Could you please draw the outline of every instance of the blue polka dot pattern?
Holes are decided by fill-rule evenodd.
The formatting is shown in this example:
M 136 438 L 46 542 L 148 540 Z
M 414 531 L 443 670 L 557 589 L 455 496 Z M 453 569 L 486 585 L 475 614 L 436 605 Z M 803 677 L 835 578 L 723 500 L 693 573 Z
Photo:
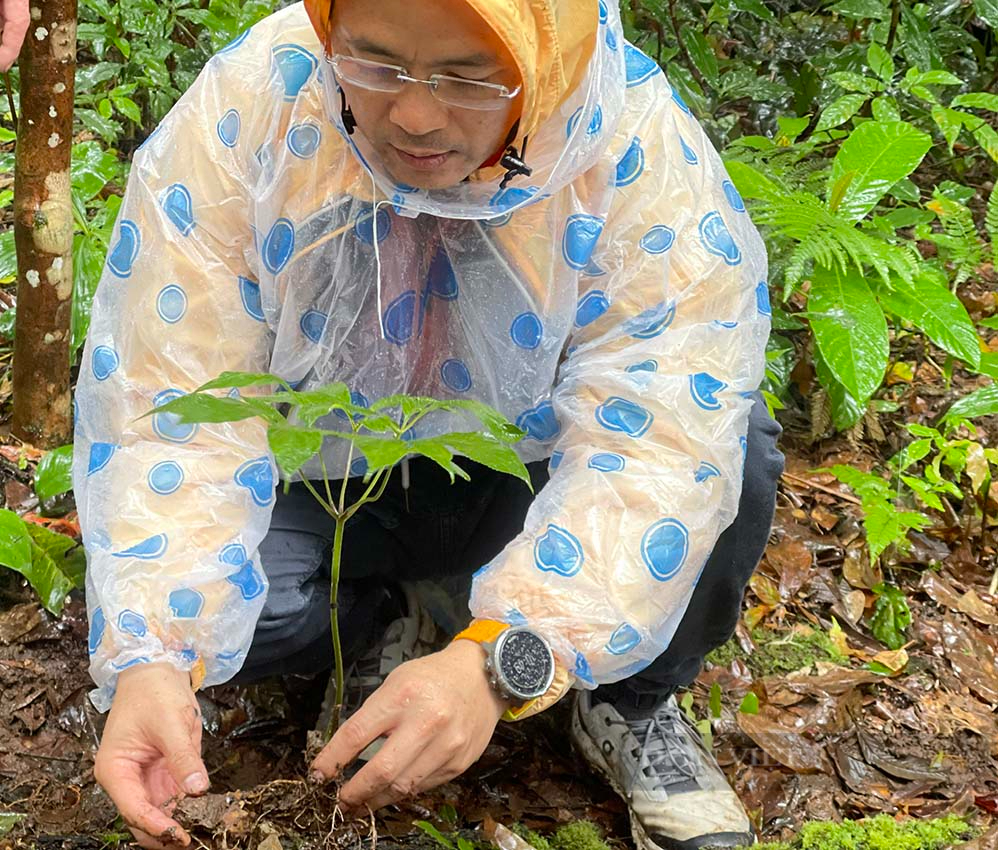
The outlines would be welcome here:
M 147 477 L 148 484 L 151 490 L 160 495 L 168 495 L 177 491 L 183 482 L 184 474 L 179 464 L 174 461 L 165 461 L 155 464 L 150 470 Z
M 383 328 L 386 339 L 394 344 L 401 345 L 409 341 L 413 335 L 415 327 L 415 309 L 417 298 L 415 290 L 407 290 L 393 300 L 385 309 L 383 319 Z
M 630 145 L 616 167 L 615 182 L 616 187 L 622 187 L 632 184 L 641 174 L 645 167 L 645 155 L 639 138 L 634 136 Z
M 200 426 L 194 423 L 183 423 L 175 413 L 162 413 L 152 416 L 152 426 L 155 433 L 161 438 L 168 441 L 178 443 L 185 443 L 191 440 Z M 154 397 L 153 403 L 155 407 L 161 406 L 176 398 L 182 397 L 185 393 L 171 388 L 161 392 Z
M 270 272 L 275 274 L 282 270 L 290 258 L 294 250 L 295 240 L 294 226 L 288 218 L 279 218 L 271 227 L 264 241 L 261 252 L 264 265 Z
M 88 651 L 90 655 L 94 655 L 102 642 L 104 635 L 106 623 L 102 608 L 98 607 L 94 611 L 90 621 L 88 639 Z
M 107 260 L 107 266 L 114 275 L 120 278 L 126 278 L 130 276 L 135 261 L 138 255 L 141 243 L 141 237 L 137 226 L 133 221 L 125 219 L 119 223 L 118 241 L 110 251 Z
M 602 127 L 603 119 L 603 113 L 601 108 L 598 104 L 594 110 L 592 116 L 586 129 L 586 134 L 590 136 L 596 135 Z M 580 105 L 569 119 L 566 126 L 566 137 L 571 137 L 578 125 L 585 107 Z
M 713 411 L 720 410 L 722 406 L 720 401 L 716 398 L 716 394 L 726 388 L 727 384 L 705 372 L 701 372 L 689 376 L 690 392 L 695 403 L 703 409 Z
M 129 557 L 145 560 L 152 560 L 161 557 L 166 551 L 168 547 L 168 536 L 161 533 L 150 537 L 122 551 L 112 553 L 114 557 L 124 558 Z
M 685 113 L 691 117 L 692 113 L 690 109 L 683 99 L 678 90 L 673 85 L 671 92 L 671 96 L 674 103 Z
M 321 131 L 316 124 L 308 122 L 292 126 L 287 133 L 286 140 L 290 152 L 295 156 L 302 159 L 308 159 L 314 156 L 318 149 L 321 141 Z
M 612 29 L 607 28 L 605 32 L 605 41 L 608 47 L 612 51 L 616 51 L 618 45 L 616 36 Z
M 656 62 L 633 45 L 626 43 L 624 48 L 626 79 L 627 88 L 638 86 L 646 82 L 661 71 Z
M 685 141 L 682 137 L 678 137 L 682 151 L 683 157 L 687 164 L 692 165 L 697 165 L 699 161 L 696 153 Z
M 140 664 L 150 663 L 149 657 L 141 656 L 121 663 L 112 662 L 111 666 L 115 670 L 120 672 Z
M 625 458 L 619 454 L 606 452 L 608 453 L 598 453 L 591 456 L 587 465 L 590 468 L 603 472 L 613 472 L 622 471 L 625 467 Z
M 350 390 L 350 400 L 353 405 L 360 407 L 369 407 L 370 403 L 368 398 L 363 393 L 358 390 Z M 342 410 L 338 409 L 334 411 L 336 416 L 344 421 L 349 421 L 348 414 Z M 360 420 L 360 414 L 355 414 L 354 421 Z
M 168 604 L 176 618 L 185 619 L 198 618 L 203 608 L 205 599 L 201 593 L 191 588 L 182 588 L 169 593 Z
M 642 535 L 641 550 L 643 560 L 654 578 L 659 581 L 667 581 L 677 574 L 685 562 L 688 554 L 688 531 L 685 525 L 677 519 L 669 518 L 657 521 Z
M 426 284 L 430 294 L 443 300 L 453 300 L 457 298 L 459 291 L 456 273 L 447 253 L 443 248 L 438 248 L 431 262 Z
M 238 281 L 240 296 L 243 306 L 247 314 L 256 321 L 265 322 L 265 316 L 262 305 L 262 297 L 259 283 L 243 276 L 239 276 Z
M 115 444 L 100 442 L 93 442 L 90 447 L 88 468 L 87 475 L 92 475 L 105 467 L 110 461 L 117 447 Z
M 576 651 L 575 656 L 575 663 L 573 671 L 573 675 L 578 679 L 586 683 L 593 684 L 594 682 L 590 666 L 584 655 L 580 651 Z
M 567 264 L 572 268 L 578 270 L 584 269 L 589 262 L 594 249 L 604 227 L 604 219 L 586 214 L 577 214 L 569 217 L 566 223 L 562 245 L 563 255 Z
M 159 317 L 165 322 L 172 324 L 180 321 L 186 313 L 188 301 L 185 291 L 179 286 L 175 284 L 171 284 L 161 289 L 157 296 L 156 306 Z
M 599 24 L 606 24 L 608 19 L 608 9 L 604 1 L 605 0 L 599 0 L 598 4 L 599 14 Z
M 368 466 L 368 460 L 362 456 L 352 460 L 350 467 L 350 475 L 354 477 L 361 477 L 367 474 Z
M 611 397 L 596 408 L 595 415 L 596 421 L 604 428 L 610 431 L 619 432 L 635 438 L 641 437 L 651 425 L 654 418 L 651 412 L 634 402 L 620 397 Z
M 767 316 L 772 316 L 772 311 L 770 301 L 768 283 L 765 281 L 761 281 L 757 285 L 755 290 L 757 309 L 760 314 Z
M 228 52 L 233 50 L 243 43 L 250 34 L 250 29 L 247 29 L 240 34 L 217 52 L 220 54 Z
M 527 433 L 525 439 L 532 439 L 540 441 L 550 440 L 560 432 L 561 426 L 555 414 L 551 401 L 545 401 L 534 407 L 526 410 L 516 419 L 516 426 Z
M 655 225 L 646 232 L 639 241 L 640 248 L 650 254 L 661 254 L 669 250 L 675 242 L 675 233 L 673 229 L 665 225 Z
M 233 148 L 237 144 L 241 126 L 241 119 L 238 111 L 234 108 L 228 110 L 219 120 L 216 126 L 216 130 L 219 138 L 226 147 Z
M 556 451 L 552 453 L 549 462 L 549 470 L 556 470 L 560 465 L 564 456 L 564 451 Z
M 489 200 L 489 205 L 503 211 L 509 210 L 534 198 L 539 191 L 537 187 L 532 186 L 527 188 L 511 187 L 499 191 Z
M 198 653 L 194 650 L 190 648 L 186 648 L 180 651 L 181 658 L 185 661 L 192 663 L 196 662 L 198 659 Z
M 300 328 L 305 337 L 312 342 L 317 344 L 321 341 L 326 325 L 328 319 L 327 315 L 317 310 L 312 309 L 305 312 L 302 316 L 299 323 Z
M 318 67 L 318 61 L 312 53 L 299 45 L 287 43 L 275 46 L 272 50 L 274 65 L 283 84 L 284 99 L 289 101 L 294 99 Z
M 520 348 L 529 350 L 536 349 L 540 344 L 543 333 L 543 327 L 540 319 L 535 313 L 527 311 L 514 318 L 510 328 L 510 335 L 514 343 Z
M 145 618 L 141 615 L 133 611 L 126 609 L 119 614 L 117 624 L 119 631 L 137 637 L 143 637 L 147 632 L 147 624 Z
M 726 329 L 732 329 L 738 326 L 738 321 L 733 321 L 713 320 L 712 324 L 718 327 Z
M 99 345 L 94 348 L 92 354 L 92 371 L 95 378 L 99 381 L 104 381 L 119 367 L 119 359 L 117 354 L 113 348 L 103 345 Z
M 713 477 L 721 477 L 720 470 L 714 465 L 706 461 L 702 461 L 694 474 L 695 483 L 701 483 Z
M 730 206 L 736 212 L 745 212 L 746 208 L 744 202 L 735 186 L 730 180 L 727 179 L 722 182 L 722 188 Z
M 373 245 L 375 230 L 375 215 L 372 215 L 372 207 L 368 205 L 362 208 L 355 219 L 353 231 L 355 236 L 364 244 Z M 377 235 L 379 245 L 389 236 L 392 228 L 392 221 L 391 216 L 385 208 L 379 208 L 376 215 Z
M 268 505 L 273 501 L 275 484 L 272 465 L 268 457 L 264 456 L 247 461 L 240 465 L 234 474 L 234 480 L 236 484 L 248 490 L 255 504 L 262 507 Z
M 465 392 L 471 388 L 473 383 L 468 369 L 465 363 L 459 359 L 449 359 L 442 364 L 440 370 L 441 378 L 447 387 L 456 392 Z
M 238 566 L 246 562 L 248 558 L 245 547 L 240 544 L 228 544 L 219 552 L 219 561 L 229 565 Z
M 580 297 L 577 307 L 575 319 L 575 324 L 580 327 L 588 325 L 595 321 L 609 309 L 610 304 L 605 292 L 598 290 L 591 290 Z
M 542 571 L 555 573 L 564 577 L 574 576 L 580 571 L 584 561 L 584 555 L 580 541 L 570 531 L 551 523 L 544 534 L 535 541 L 534 552 L 535 566 Z
M 639 644 L 641 639 L 639 634 L 635 628 L 627 623 L 622 623 L 613 633 L 610 639 L 606 645 L 606 649 L 610 654 L 617 655 L 623 655 L 632 650 Z
M 741 253 L 726 226 L 719 212 L 711 211 L 702 218 L 699 227 L 700 238 L 703 245 L 708 252 L 724 259 L 725 263 L 729 265 L 738 265 L 741 261 Z
M 180 183 L 175 183 L 168 187 L 162 197 L 161 204 L 165 214 L 184 237 L 188 236 L 195 226 L 192 197 L 187 187 Z
M 626 369 L 626 372 L 630 373 L 643 372 L 656 372 L 658 368 L 658 364 L 656 360 L 652 359 L 648 359 L 643 361 L 629 365 Z
M 644 311 L 636 317 L 628 321 L 625 326 L 632 337 L 640 339 L 648 339 L 659 335 L 670 326 L 675 316 L 676 308 L 674 302 L 660 304 L 655 307 Z
M 247 602 L 261 595 L 267 587 L 250 560 L 246 560 L 238 571 L 226 577 L 227 581 L 237 587 L 242 598 Z

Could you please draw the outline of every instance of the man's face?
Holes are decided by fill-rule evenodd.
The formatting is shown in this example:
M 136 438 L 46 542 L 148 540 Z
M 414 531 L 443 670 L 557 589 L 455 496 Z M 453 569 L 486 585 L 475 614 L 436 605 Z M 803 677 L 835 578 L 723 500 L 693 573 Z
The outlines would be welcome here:
M 399 94 L 373 91 L 340 80 L 357 123 L 356 142 L 363 153 L 373 151 L 393 180 L 426 190 L 456 186 L 499 149 L 520 112 L 520 98 L 502 102 L 502 108 L 489 111 L 468 109 L 439 102 L 427 84 L 406 83 Z M 519 73 L 511 55 L 494 32 L 463 0 L 336 0 L 331 47 L 333 53 L 403 67 L 409 76 L 424 80 L 435 74 L 504 85 L 512 92 L 520 83 Z

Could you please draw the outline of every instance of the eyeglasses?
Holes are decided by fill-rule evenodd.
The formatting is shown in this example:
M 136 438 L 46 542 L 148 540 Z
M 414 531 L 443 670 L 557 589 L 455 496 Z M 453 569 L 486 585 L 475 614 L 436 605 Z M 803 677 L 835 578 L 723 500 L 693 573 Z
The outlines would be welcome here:
M 340 80 L 370 91 L 399 94 L 406 83 L 421 83 L 429 86 L 432 94 L 437 100 L 447 105 L 476 110 L 490 111 L 504 109 L 520 93 L 522 86 L 517 86 L 512 92 L 505 85 L 469 80 L 435 73 L 427 81 L 411 77 L 403 67 L 347 56 L 340 53 L 326 58 Z

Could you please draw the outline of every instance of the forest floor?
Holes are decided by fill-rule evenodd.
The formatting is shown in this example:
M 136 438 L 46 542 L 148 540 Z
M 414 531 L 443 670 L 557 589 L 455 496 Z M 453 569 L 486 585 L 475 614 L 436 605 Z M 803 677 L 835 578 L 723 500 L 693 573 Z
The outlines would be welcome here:
M 922 362 L 911 383 L 896 390 L 902 405 L 890 421 L 844 436 L 811 442 L 804 413 L 784 412 L 786 462 L 769 549 L 746 594 L 743 617 L 733 640 L 713 654 L 683 703 L 713 738 L 716 756 L 754 819 L 761 840 L 792 839 L 806 821 L 852 819 L 880 814 L 925 819 L 953 812 L 967 817 L 976 832 L 967 850 L 996 850 L 998 830 L 998 600 L 988 593 L 996 563 L 993 530 L 953 513 L 912 538 L 909 554 L 890 553 L 872 566 L 866 553 L 859 500 L 828 473 L 814 470 L 837 463 L 869 470 L 902 447 L 900 422 L 933 422 L 952 400 L 972 388 L 970 378 L 958 375 L 948 388 L 929 362 Z M 206 732 L 204 750 L 214 792 L 181 808 L 198 846 L 260 848 L 346 846 L 440 846 L 412 823 L 427 819 L 445 833 L 477 829 L 490 818 L 505 825 L 520 823 L 546 835 L 558 825 L 584 819 L 596 822 L 612 845 L 629 846 L 626 806 L 574 754 L 565 731 L 569 700 L 526 722 L 501 725 L 479 763 L 458 780 L 415 800 L 379 812 L 375 821 L 334 822 L 334 796 L 305 784 L 305 737 L 318 712 L 323 682 L 289 679 L 251 687 L 217 687 L 200 694 Z M 104 848 L 127 839 L 115 810 L 93 779 L 93 760 L 103 720 L 88 702 L 86 606 L 75 594 L 58 620 L 44 611 L 17 575 L 0 569 L 0 848 Z M 40 517 L 19 447 L 0 444 L 6 506 L 66 534 L 79 533 L 73 512 L 56 519 Z M 886 578 L 903 589 L 913 617 L 902 649 L 888 650 L 869 629 L 876 585 Z M 994 422 L 981 422 L 980 440 L 998 435 Z

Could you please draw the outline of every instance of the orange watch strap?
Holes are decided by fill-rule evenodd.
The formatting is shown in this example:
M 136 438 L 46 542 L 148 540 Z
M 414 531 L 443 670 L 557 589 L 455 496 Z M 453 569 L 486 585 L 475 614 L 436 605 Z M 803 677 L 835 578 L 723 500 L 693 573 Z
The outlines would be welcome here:
M 465 629 L 454 637 L 453 640 L 464 639 L 470 640 L 481 644 L 493 641 L 504 631 L 509 628 L 508 624 L 497 621 L 484 619 L 476 619 Z

